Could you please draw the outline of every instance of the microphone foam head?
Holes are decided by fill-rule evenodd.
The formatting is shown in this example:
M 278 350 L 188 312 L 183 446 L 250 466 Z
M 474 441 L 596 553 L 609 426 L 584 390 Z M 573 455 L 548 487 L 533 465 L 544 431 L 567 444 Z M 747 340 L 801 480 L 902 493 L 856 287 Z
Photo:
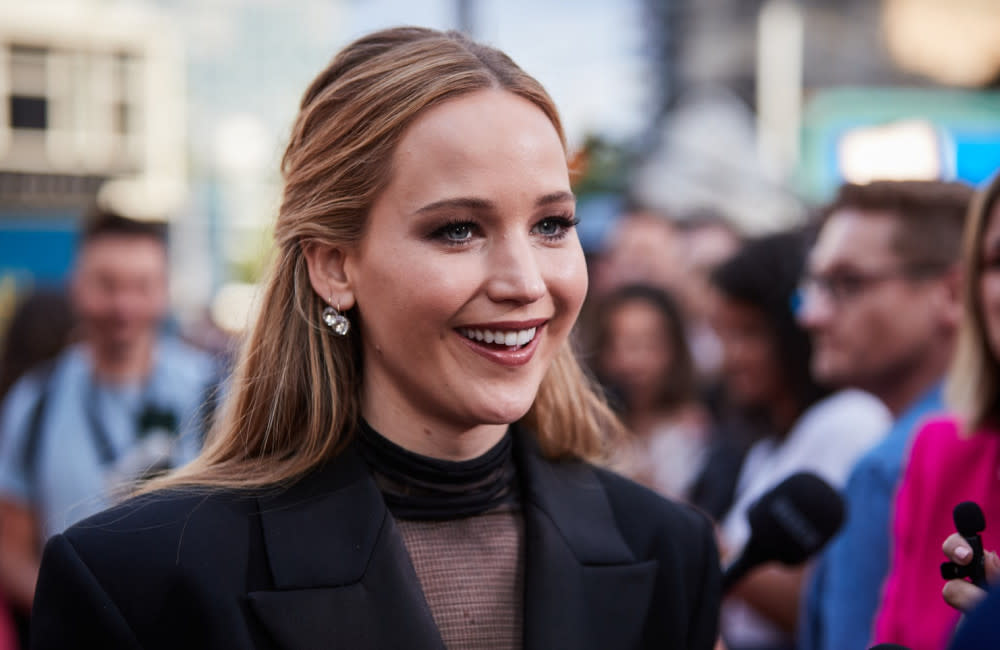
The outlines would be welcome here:
M 815 474 L 802 472 L 792 475 L 761 497 L 748 511 L 748 518 L 751 529 L 751 539 L 757 553 L 769 560 L 775 560 L 790 565 L 799 564 L 818 551 L 839 529 L 844 520 L 844 503 L 837 491 Z
M 980 507 L 975 502 L 967 501 L 958 504 L 953 511 L 953 518 L 956 528 L 961 535 L 965 537 L 971 537 L 977 535 L 985 529 L 986 525 L 984 516 Z

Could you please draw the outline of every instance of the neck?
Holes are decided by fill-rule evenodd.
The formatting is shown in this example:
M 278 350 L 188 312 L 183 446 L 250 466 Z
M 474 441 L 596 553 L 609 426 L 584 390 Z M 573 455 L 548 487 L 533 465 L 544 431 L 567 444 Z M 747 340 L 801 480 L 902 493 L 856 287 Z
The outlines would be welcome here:
M 368 423 L 385 438 L 411 452 L 436 459 L 452 461 L 464 461 L 480 457 L 496 445 L 508 430 L 508 424 L 488 425 L 481 425 L 465 429 L 450 427 L 444 424 L 434 424 L 422 423 L 412 418 L 394 417 L 383 408 L 373 409 L 363 407 L 363 416 Z
M 897 418 L 933 387 L 941 381 L 947 369 L 951 356 L 951 346 L 929 346 L 918 360 L 907 367 L 899 369 L 867 389 L 882 401 L 892 414 L 893 418 Z
M 114 345 L 102 346 L 98 344 L 90 345 L 93 354 L 95 374 L 100 380 L 113 383 L 123 383 L 141 380 L 148 376 L 151 371 L 153 359 L 154 336 L 146 336 L 127 345 Z
M 797 401 L 791 394 L 787 394 L 773 404 L 768 410 L 768 417 L 771 425 L 779 438 L 784 438 L 789 433 L 802 412 Z

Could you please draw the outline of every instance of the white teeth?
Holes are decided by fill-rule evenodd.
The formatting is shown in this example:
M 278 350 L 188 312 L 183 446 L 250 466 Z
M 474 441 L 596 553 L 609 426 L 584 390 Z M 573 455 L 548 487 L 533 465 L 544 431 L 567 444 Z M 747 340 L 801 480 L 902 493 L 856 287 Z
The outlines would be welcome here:
M 538 328 L 533 327 L 528 329 L 508 331 L 468 329 L 464 328 L 459 330 L 462 335 L 472 340 L 480 341 L 505 345 L 509 347 L 517 347 L 522 346 L 532 341 Z

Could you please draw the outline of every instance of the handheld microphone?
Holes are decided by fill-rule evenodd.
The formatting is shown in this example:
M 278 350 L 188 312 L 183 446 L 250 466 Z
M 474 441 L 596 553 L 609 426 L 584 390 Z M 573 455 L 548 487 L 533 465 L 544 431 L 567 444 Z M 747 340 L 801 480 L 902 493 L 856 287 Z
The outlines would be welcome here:
M 790 566 L 800 564 L 815 553 L 835 534 L 842 524 L 844 516 L 844 503 L 838 492 L 816 474 L 802 472 L 792 475 L 766 493 L 751 506 L 747 515 L 751 531 L 750 538 L 738 559 L 725 570 L 722 580 L 722 589 L 725 594 L 753 568 L 768 562 L 777 561 Z
M 982 510 L 975 502 L 968 501 L 958 504 L 953 511 L 953 519 L 957 530 L 973 550 L 972 560 L 965 566 L 949 561 L 941 564 L 941 574 L 943 579 L 948 580 L 963 578 L 970 578 L 973 583 L 980 588 L 987 589 L 987 585 L 985 573 L 985 558 L 980 533 L 985 529 L 986 525 Z

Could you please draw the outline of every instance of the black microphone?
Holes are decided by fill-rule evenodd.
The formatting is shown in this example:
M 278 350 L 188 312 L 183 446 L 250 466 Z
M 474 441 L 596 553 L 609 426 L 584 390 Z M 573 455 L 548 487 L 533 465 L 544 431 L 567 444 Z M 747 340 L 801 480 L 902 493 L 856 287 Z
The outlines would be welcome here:
M 751 531 L 749 540 L 738 559 L 725 570 L 722 580 L 722 592 L 727 592 L 752 569 L 767 562 L 777 561 L 790 566 L 800 564 L 815 553 L 835 534 L 842 524 L 844 516 L 844 503 L 838 492 L 816 474 L 802 472 L 792 475 L 766 493 L 751 506 L 747 515 Z
M 987 585 L 985 573 L 985 558 L 980 533 L 985 529 L 986 525 L 982 510 L 975 502 L 968 501 L 958 504 L 953 511 L 953 519 L 957 530 L 973 550 L 972 560 L 966 565 L 960 565 L 951 561 L 942 563 L 941 568 L 942 579 L 949 580 L 969 577 L 977 587 L 987 589 Z

